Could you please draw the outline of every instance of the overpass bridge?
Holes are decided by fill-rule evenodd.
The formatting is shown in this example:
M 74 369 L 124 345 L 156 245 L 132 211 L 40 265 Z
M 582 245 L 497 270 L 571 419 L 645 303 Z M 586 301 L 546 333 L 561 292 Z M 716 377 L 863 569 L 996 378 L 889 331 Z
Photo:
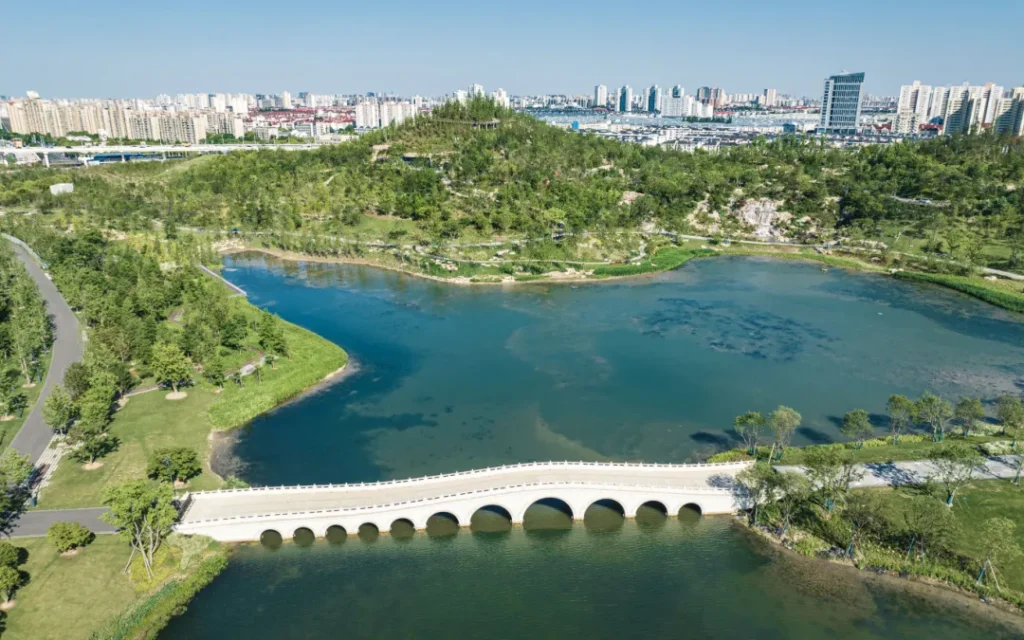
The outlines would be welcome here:
M 98 156 L 107 156 L 120 157 L 122 162 L 138 156 L 149 156 L 165 160 L 169 157 L 183 157 L 187 155 L 198 155 L 214 153 L 225 154 L 229 152 L 265 149 L 294 151 L 320 148 L 324 143 L 312 142 L 308 143 L 278 144 L 243 143 L 186 145 L 178 144 L 120 145 L 85 145 L 69 147 L 24 147 L 18 148 L 8 147 L 0 148 L 0 164 L 6 164 L 6 155 L 13 155 L 17 162 L 33 162 L 41 159 L 44 166 L 50 167 L 50 155 L 54 154 L 90 158 Z
M 250 488 L 189 493 L 182 498 L 181 517 L 175 529 L 182 534 L 202 534 L 220 541 L 256 541 L 271 532 L 287 539 L 305 529 L 320 537 L 339 532 L 351 534 L 368 525 L 383 533 L 391 530 L 393 524 L 403 521 L 422 531 L 432 516 L 441 516 L 464 527 L 469 526 L 475 513 L 481 510 L 502 514 L 515 524 L 522 523 L 528 508 L 538 502 L 560 501 L 573 518 L 581 521 L 588 507 L 596 502 L 613 506 L 626 517 L 634 517 L 641 506 L 648 505 L 674 516 L 686 506 L 703 514 L 732 514 L 744 506 L 745 497 L 735 484 L 735 475 L 750 462 L 683 465 L 609 462 L 542 462 L 517 464 L 441 475 L 371 483 Z

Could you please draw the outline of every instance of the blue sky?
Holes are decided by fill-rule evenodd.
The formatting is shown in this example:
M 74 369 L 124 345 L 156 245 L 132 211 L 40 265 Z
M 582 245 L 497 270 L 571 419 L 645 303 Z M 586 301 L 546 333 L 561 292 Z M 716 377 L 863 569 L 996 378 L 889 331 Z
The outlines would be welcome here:
M 1008 86 L 1024 85 L 1024 52 L 1021 47 L 1023 0 L 983 0 L 966 4 L 947 0 L 818 0 L 664 2 L 584 0 L 496 2 L 410 1 L 225 2 L 220 0 L 160 2 L 38 0 L 4 3 L 2 33 L 5 55 L 0 62 L 0 94 L 23 95 L 29 88 L 49 97 L 150 97 L 162 92 L 349 93 L 372 91 L 435 95 L 479 81 L 489 91 L 500 85 L 511 93 L 590 92 L 595 84 L 645 86 L 683 84 L 689 93 L 699 85 L 723 86 L 728 92 L 753 92 L 768 87 L 800 95 L 816 95 L 825 76 L 842 70 L 866 72 L 868 93 L 894 94 L 900 85 L 918 79 L 931 85 L 994 82 Z

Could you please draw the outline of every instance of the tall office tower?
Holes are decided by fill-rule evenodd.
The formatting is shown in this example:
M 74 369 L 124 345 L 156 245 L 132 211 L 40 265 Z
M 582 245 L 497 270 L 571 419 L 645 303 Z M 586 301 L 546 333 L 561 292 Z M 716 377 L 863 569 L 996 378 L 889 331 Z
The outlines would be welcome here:
M 473 97 L 480 97 L 484 96 L 484 87 L 480 84 L 472 84 L 469 89 L 469 95 Z
M 981 94 L 979 98 L 981 102 L 976 110 L 977 115 L 975 124 L 983 125 L 987 126 L 992 124 L 1004 92 L 1004 87 L 995 85 L 992 83 L 986 83 L 982 89 Z
M 929 110 L 931 106 L 932 87 L 922 84 L 917 80 L 911 85 L 902 85 L 897 106 L 897 112 L 893 122 L 893 132 L 903 134 L 916 133 L 921 125 L 927 123 Z
M 850 134 L 857 133 L 862 101 L 862 90 L 865 73 L 850 73 L 831 76 L 825 80 L 821 111 L 821 117 L 818 129 L 820 133 Z
M 948 135 L 969 133 L 971 129 L 972 111 L 971 105 L 974 99 L 980 91 L 981 87 L 971 87 L 967 82 L 963 85 L 948 88 L 948 95 L 943 113 L 943 132 Z
M 696 100 L 703 102 L 708 102 L 710 99 L 711 91 L 712 91 L 711 87 L 704 86 L 697 89 Z
M 618 101 L 619 105 L 618 111 L 623 112 L 632 112 L 633 93 L 632 89 L 629 85 L 625 85 L 620 89 Z
M 683 85 L 675 85 L 671 91 L 671 98 L 681 98 L 685 95 L 685 91 Z
M 1010 97 L 1002 97 L 995 113 L 993 123 L 994 132 L 998 135 L 1024 136 L 1024 86 L 1012 90 Z
M 608 100 L 608 88 L 604 85 L 596 85 L 594 91 L 594 107 L 606 107 Z
M 662 90 L 658 85 L 654 85 L 649 88 L 647 93 L 646 110 L 649 112 L 661 112 L 662 94 Z
M 950 87 L 933 87 L 927 113 L 927 120 L 930 122 L 937 119 L 944 120 L 947 112 L 948 102 L 950 91 Z
M 502 88 L 498 88 L 492 93 L 492 97 L 495 102 L 500 106 L 504 108 L 508 108 L 510 104 L 509 97 L 506 91 Z
M 292 103 L 291 94 L 287 91 L 283 91 L 280 95 L 282 109 L 289 110 L 293 108 Z
M 777 106 L 778 101 L 776 89 L 772 88 L 768 88 L 763 91 L 763 106 L 768 107 L 772 107 Z

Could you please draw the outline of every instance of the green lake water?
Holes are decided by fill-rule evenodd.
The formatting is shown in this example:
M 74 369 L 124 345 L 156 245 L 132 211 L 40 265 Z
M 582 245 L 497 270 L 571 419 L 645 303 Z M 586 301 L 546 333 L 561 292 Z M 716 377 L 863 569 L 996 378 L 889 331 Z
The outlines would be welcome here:
M 253 421 L 218 464 L 256 484 L 325 483 L 405 477 L 520 461 L 622 459 L 680 463 L 736 444 L 730 421 L 739 413 L 787 404 L 804 414 L 797 443 L 837 441 L 842 413 L 859 407 L 880 415 L 889 393 L 996 396 L 1024 385 L 1024 326 L 1018 317 L 949 291 L 808 264 L 745 258 L 704 260 L 649 278 L 584 286 L 456 287 L 363 267 L 286 262 L 236 255 L 225 275 L 250 293 L 250 300 L 347 348 L 355 363 L 351 377 Z M 991 631 L 960 602 L 944 604 L 857 574 L 775 556 L 718 517 L 685 524 L 671 517 L 661 525 L 627 522 L 605 533 L 579 523 L 565 531 L 488 534 L 385 536 L 370 544 L 351 537 L 342 545 L 241 547 L 226 570 L 161 637 L 171 638 L 432 637 L 630 637 L 636 635 L 705 638 L 1020 638 L 1019 631 Z

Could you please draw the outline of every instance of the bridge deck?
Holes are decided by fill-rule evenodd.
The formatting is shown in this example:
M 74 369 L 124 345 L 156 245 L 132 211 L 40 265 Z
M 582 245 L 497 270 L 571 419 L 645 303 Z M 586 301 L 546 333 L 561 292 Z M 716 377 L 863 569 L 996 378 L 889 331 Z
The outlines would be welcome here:
M 432 499 L 468 492 L 476 492 L 532 484 L 564 484 L 569 483 L 655 487 L 692 488 L 708 490 L 729 488 L 738 469 L 736 464 L 716 465 L 664 465 L 609 463 L 537 463 L 495 468 L 447 475 L 359 485 L 331 485 L 261 488 L 193 493 L 181 521 L 182 525 L 215 519 L 317 511 L 328 509 L 353 509 Z

